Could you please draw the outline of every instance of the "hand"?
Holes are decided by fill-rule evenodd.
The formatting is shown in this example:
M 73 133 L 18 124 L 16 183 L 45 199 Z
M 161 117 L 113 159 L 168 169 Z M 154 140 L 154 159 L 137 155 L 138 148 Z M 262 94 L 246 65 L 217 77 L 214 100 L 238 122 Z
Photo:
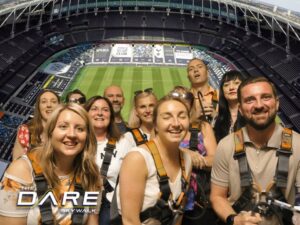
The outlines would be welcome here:
M 199 169 L 204 169 L 202 168 L 206 167 L 206 163 L 205 159 L 200 153 L 196 151 L 192 151 L 190 150 L 189 152 L 192 160 L 192 164 L 194 168 Z
M 300 213 L 295 212 L 292 218 L 293 224 L 296 225 L 300 225 Z
M 204 112 L 206 116 L 212 116 L 214 112 L 213 104 L 212 103 L 208 103 L 204 101 L 202 101 L 203 105 Z M 203 111 L 201 109 L 201 115 L 203 115 Z
M 262 219 L 259 213 L 252 214 L 254 213 L 250 211 L 249 212 L 241 211 L 234 219 L 234 225 L 252 225 L 259 224 L 262 220 Z

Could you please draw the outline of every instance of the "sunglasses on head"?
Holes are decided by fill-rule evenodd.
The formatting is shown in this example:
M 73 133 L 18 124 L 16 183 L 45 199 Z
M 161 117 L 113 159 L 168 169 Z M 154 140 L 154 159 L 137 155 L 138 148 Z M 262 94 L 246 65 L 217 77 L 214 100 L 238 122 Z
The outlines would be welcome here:
M 180 98 L 188 100 L 192 100 L 194 98 L 193 94 L 189 92 L 185 93 L 181 93 L 174 91 L 169 94 L 169 95 L 173 97 Z
M 153 89 L 151 88 L 147 88 L 143 90 L 138 90 L 134 92 L 135 97 L 136 96 L 144 92 L 148 93 L 152 93 L 153 91 Z
M 72 103 L 83 104 L 85 103 L 84 97 L 82 97 L 78 98 L 79 99 L 73 98 L 69 99 L 68 103 Z

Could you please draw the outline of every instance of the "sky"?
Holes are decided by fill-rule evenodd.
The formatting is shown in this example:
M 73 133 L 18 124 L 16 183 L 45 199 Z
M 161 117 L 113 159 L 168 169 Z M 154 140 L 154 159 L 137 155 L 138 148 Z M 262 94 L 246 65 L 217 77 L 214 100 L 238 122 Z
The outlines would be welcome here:
M 294 10 L 292 11 L 300 12 L 300 0 L 256 0 L 254 1 L 259 1 L 268 3 L 279 6 L 284 8 Z

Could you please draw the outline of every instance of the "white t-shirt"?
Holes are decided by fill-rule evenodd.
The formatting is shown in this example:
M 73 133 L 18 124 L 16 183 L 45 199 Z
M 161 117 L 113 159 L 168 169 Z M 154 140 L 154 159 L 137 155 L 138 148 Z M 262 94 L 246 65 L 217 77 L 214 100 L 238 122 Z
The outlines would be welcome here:
M 124 158 L 128 151 L 132 148 L 132 144 L 124 137 L 120 137 L 122 138 L 118 142 L 117 140 L 116 146 L 113 152 L 113 154 L 110 165 L 109 166 L 107 174 L 107 179 L 111 186 L 111 187 L 115 188 L 117 179 L 118 177 L 121 166 L 121 164 Z M 101 169 L 102 163 L 104 158 L 105 152 L 104 150 L 107 144 L 108 140 L 108 139 L 103 140 L 105 141 L 98 141 L 97 143 L 97 147 L 96 162 L 99 168 L 100 169 Z M 106 198 L 111 202 L 113 195 L 114 191 L 111 192 L 106 194 Z
M 128 140 L 131 144 L 132 148 L 137 146 L 133 135 L 133 134 L 129 131 L 124 134 L 124 135 L 127 140 L 128 138 Z M 138 128 L 142 135 L 146 135 L 148 142 L 150 139 L 150 134 L 143 132 L 144 131 L 140 128 Z
M 147 150 L 143 148 L 139 147 L 134 148 L 129 151 L 131 152 L 135 151 L 138 152 L 144 157 L 146 164 L 148 172 L 148 176 L 146 182 L 144 194 L 144 201 L 142 207 L 142 211 L 143 211 L 155 205 L 160 195 L 160 192 L 158 179 L 157 172 L 154 160 L 150 152 Z M 169 184 L 171 192 L 172 192 L 173 200 L 176 200 L 179 196 L 182 190 L 181 189 L 181 184 L 182 171 L 181 168 L 174 182 L 171 182 L 169 179 Z M 191 159 L 188 153 L 183 152 L 183 155 L 185 163 L 186 173 L 188 173 L 188 178 L 190 174 L 192 166 Z M 119 184 L 116 189 L 117 191 L 116 196 L 117 194 L 117 202 L 118 206 L 119 214 L 121 214 L 121 206 L 120 201 Z

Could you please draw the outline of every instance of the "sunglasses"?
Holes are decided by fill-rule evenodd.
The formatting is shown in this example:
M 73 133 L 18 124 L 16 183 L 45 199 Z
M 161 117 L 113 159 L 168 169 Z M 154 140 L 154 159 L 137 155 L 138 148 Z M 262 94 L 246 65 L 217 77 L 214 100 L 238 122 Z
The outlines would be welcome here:
M 144 92 L 148 93 L 152 93 L 153 92 L 153 88 L 147 88 L 143 90 L 138 90 L 134 92 L 134 95 L 137 96 Z
M 84 97 L 81 97 L 77 99 L 73 98 L 69 99 L 68 103 L 72 103 L 83 104 L 85 103 Z
M 173 97 L 180 98 L 188 100 L 193 100 L 194 98 L 193 94 L 189 92 L 185 93 L 181 93 L 174 91 L 169 94 L 172 98 Z

